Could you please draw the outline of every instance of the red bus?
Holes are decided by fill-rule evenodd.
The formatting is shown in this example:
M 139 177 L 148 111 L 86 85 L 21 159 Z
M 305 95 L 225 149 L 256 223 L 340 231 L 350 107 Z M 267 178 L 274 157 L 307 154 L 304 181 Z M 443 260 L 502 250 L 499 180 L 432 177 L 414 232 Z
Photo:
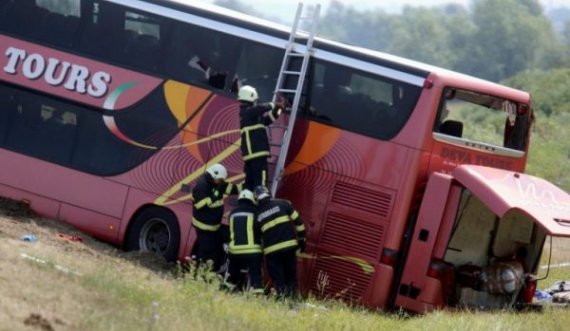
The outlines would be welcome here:
M 537 272 L 546 235 L 570 237 L 570 196 L 550 183 L 524 174 L 534 114 L 529 93 L 386 54 L 317 38 L 278 196 L 291 200 L 305 221 L 308 232 L 307 253 L 299 258 L 301 290 L 387 310 L 395 307 L 422 312 L 446 306 L 503 307 L 527 301 L 534 282 L 530 279 L 508 294 L 483 290 L 474 280 L 497 261 L 516 254 L 528 275 Z M 0 11 L 0 196 L 27 201 L 37 213 L 68 222 L 96 237 L 131 250 L 151 250 L 170 260 L 183 259 L 192 252 L 196 235 L 190 225 L 191 213 L 190 188 L 209 164 L 221 162 L 228 167 L 233 182 L 243 181 L 235 82 L 256 86 L 262 99 L 272 98 L 289 31 L 284 27 L 217 7 L 188 1 L 143 0 L 1 0 Z

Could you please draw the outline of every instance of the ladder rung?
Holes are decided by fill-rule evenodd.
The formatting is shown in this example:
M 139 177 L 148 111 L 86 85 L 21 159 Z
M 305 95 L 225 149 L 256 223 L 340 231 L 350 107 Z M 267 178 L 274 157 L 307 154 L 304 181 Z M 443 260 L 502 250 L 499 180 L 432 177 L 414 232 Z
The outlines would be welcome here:
M 302 73 L 298 71 L 283 71 L 284 74 L 295 75 L 299 75 Z
M 306 55 L 302 53 L 293 52 L 289 52 L 287 55 L 287 56 L 296 57 L 303 57 Z
M 278 89 L 277 92 L 292 93 L 297 93 L 297 90 L 291 89 Z

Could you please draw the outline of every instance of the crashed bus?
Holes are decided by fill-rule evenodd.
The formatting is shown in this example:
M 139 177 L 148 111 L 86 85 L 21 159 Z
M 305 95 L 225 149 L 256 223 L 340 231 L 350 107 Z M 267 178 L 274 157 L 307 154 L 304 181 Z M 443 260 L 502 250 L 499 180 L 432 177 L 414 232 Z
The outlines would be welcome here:
M 546 236 L 570 237 L 570 196 L 549 182 L 524 174 L 534 116 L 529 93 L 391 55 L 316 38 L 303 95 L 277 197 L 290 200 L 306 222 L 308 237 L 306 253 L 298 257 L 301 291 L 328 298 L 337 298 L 378 309 L 398 308 L 423 313 L 448 306 L 483 307 L 509 307 L 529 303 L 536 286 L 535 278 Z M 0 0 L 0 196 L 25 201 L 41 215 L 61 219 L 98 238 L 131 250 L 151 250 L 170 260 L 183 260 L 193 251 L 196 236 L 190 224 L 192 210 L 190 188 L 210 163 L 224 163 L 233 182 L 243 181 L 237 104 L 235 100 L 235 82 L 256 86 L 262 100 L 272 98 L 289 31 L 286 27 L 217 7 L 192 1 L 140 0 Z M 476 117 L 492 118 L 493 134 L 482 135 Z M 504 284 L 493 284 L 493 275 L 503 276 Z

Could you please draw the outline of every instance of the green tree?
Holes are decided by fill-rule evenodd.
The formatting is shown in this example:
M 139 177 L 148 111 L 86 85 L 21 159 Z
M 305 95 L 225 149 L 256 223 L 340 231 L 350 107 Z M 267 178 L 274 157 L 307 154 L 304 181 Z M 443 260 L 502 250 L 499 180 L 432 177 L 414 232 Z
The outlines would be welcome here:
M 329 5 L 326 12 L 319 25 L 318 34 L 326 38 L 350 44 L 377 50 L 386 50 L 392 42 L 394 37 L 394 16 L 379 10 L 368 12 L 360 11 L 351 6 L 346 6 L 337 0 L 332 0 Z
M 405 7 L 402 14 L 394 25 L 394 38 L 389 48 L 388 46 L 388 52 L 420 61 L 444 67 L 451 68 L 456 61 L 456 55 L 449 46 L 449 41 L 451 36 L 450 31 L 443 23 L 445 19 L 443 12 L 439 10 L 409 7 Z
M 473 14 L 473 22 L 478 27 L 469 44 L 466 56 L 463 60 L 463 71 L 478 76 L 495 81 L 510 77 L 529 68 L 546 68 L 558 66 L 562 63 L 564 53 L 551 24 L 545 16 L 538 13 L 538 9 L 532 5 L 534 1 L 500 0 L 481 0 L 474 3 Z
M 532 96 L 534 107 L 539 116 L 547 117 L 556 116 L 563 114 L 570 114 L 570 89 L 567 88 L 570 86 L 570 69 L 556 69 L 547 71 L 530 71 L 522 73 L 510 79 L 503 81 L 504 84 L 512 87 L 530 92 Z

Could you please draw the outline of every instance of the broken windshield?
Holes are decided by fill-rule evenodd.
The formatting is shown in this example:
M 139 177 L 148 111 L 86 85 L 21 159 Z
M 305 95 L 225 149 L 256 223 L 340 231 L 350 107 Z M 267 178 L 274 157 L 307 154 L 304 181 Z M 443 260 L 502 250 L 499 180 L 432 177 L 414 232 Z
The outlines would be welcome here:
M 435 131 L 447 135 L 479 143 L 522 151 L 526 151 L 526 143 L 532 116 L 528 105 L 514 102 L 510 100 L 495 96 L 483 94 L 465 90 L 448 88 L 444 90 L 444 95 L 440 110 L 438 119 L 435 125 Z

